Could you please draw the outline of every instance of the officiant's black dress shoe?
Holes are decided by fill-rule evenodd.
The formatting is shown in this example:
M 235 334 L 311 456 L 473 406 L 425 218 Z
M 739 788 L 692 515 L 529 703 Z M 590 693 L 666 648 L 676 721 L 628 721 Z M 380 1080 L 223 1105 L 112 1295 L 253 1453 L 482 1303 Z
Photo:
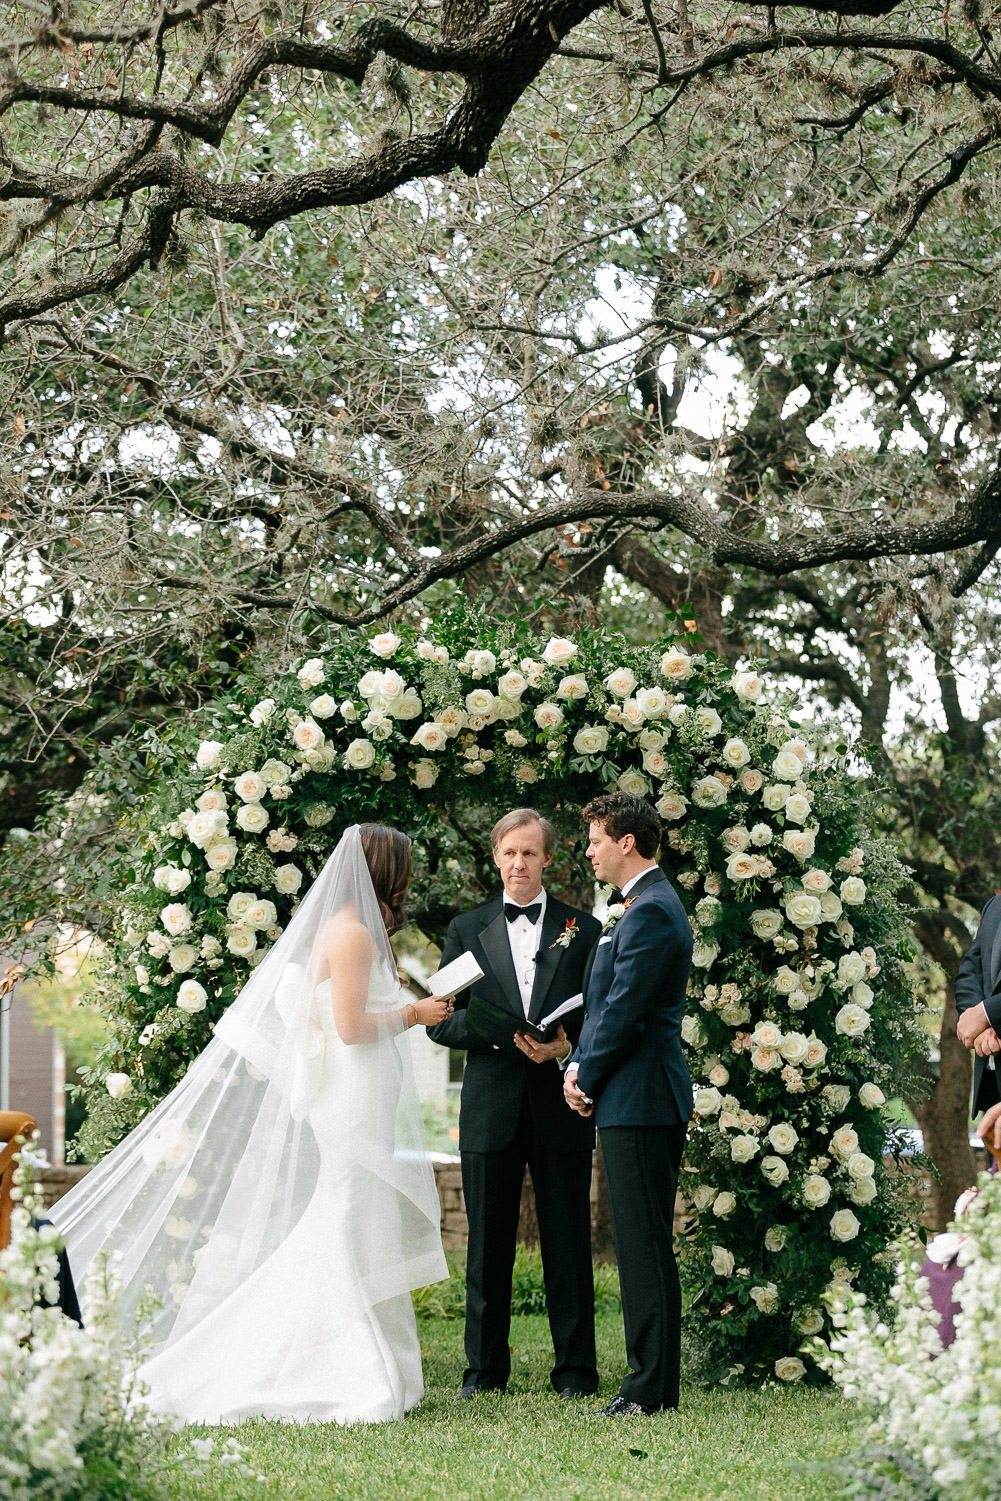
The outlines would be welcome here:
M 457 1400 L 470 1400 L 485 1392 L 502 1393 L 506 1388 L 491 1386 L 483 1386 L 472 1383 L 462 1385 L 455 1395 Z
M 595 1395 L 590 1391 L 586 1391 L 571 1387 L 566 1387 L 558 1390 L 558 1397 L 562 1400 L 566 1401 L 586 1398 Z
M 598 1415 L 607 1417 L 652 1416 L 655 1410 L 631 1401 L 619 1395 L 614 1398 L 603 1408 L 598 1411 Z

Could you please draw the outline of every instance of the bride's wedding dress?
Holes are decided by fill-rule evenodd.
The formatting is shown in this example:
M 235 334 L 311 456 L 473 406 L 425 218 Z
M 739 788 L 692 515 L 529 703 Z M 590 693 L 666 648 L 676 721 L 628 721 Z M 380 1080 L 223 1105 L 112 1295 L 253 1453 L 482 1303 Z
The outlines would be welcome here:
M 76 1275 L 105 1251 L 115 1258 L 123 1284 L 123 1319 L 127 1326 L 150 1289 L 161 1303 L 151 1322 L 152 1347 L 137 1372 L 151 1409 L 192 1422 L 234 1423 L 257 1415 L 295 1421 L 373 1422 L 402 1417 L 423 1395 L 421 1360 L 410 1290 L 448 1275 L 439 1237 L 439 1207 L 410 1068 L 408 1039 L 395 1022 L 404 1003 L 387 942 L 373 960 L 366 1013 L 385 1022 L 374 1041 L 346 1044 L 337 1034 L 329 982 L 310 984 L 312 968 L 281 955 L 265 988 L 252 981 L 218 1024 L 215 1037 L 174 1092 L 54 1209 Z

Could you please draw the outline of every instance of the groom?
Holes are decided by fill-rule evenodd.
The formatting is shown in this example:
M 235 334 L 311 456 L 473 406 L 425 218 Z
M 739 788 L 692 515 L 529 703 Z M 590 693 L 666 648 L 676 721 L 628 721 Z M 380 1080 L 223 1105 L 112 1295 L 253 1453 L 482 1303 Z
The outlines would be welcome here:
M 590 1191 L 594 1124 L 565 1110 L 559 1063 L 568 1059 L 582 1022 L 582 1008 L 569 1013 L 549 1042 L 536 1041 L 523 1029 L 526 1019 L 535 1023 L 582 990 L 585 966 L 600 927 L 594 918 L 555 899 L 541 884 L 555 848 L 555 830 L 536 811 L 522 807 L 500 819 L 491 833 L 492 854 L 501 876 L 504 896 L 456 917 L 450 925 L 442 955 L 443 966 L 468 949 L 476 956 L 484 978 L 457 996 L 455 1014 L 427 1032 L 436 1043 L 468 1051 L 461 1092 L 459 1142 L 468 1230 L 465 1348 L 467 1364 L 459 1397 L 473 1397 L 482 1390 L 504 1391 L 510 1372 L 509 1332 L 512 1277 L 523 1178 L 527 1164 L 534 1187 L 548 1314 L 555 1355 L 551 1384 L 564 1399 L 597 1391 L 590 1228 Z M 471 1025 L 482 1002 L 497 1008 L 500 1023 L 493 1041 L 487 1040 Z
M 673 1221 L 678 1174 L 692 1108 L 692 1085 L 682 1053 L 680 1031 L 693 946 L 690 926 L 680 900 L 654 859 L 662 837 L 658 815 L 644 799 L 619 792 L 598 796 L 584 810 L 590 837 L 587 852 L 597 880 L 617 886 L 586 983 L 584 1027 L 565 1074 L 565 1096 L 572 1110 L 584 1117 L 594 1116 L 599 1127 L 620 1279 L 629 1374 L 603 1413 L 611 1417 L 644 1415 L 679 1405 L 681 1291 L 673 1244 Z

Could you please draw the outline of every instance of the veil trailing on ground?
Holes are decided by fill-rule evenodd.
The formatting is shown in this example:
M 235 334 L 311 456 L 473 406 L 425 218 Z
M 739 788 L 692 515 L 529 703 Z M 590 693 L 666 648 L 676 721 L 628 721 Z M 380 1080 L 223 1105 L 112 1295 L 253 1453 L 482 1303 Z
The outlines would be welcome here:
M 149 1292 L 159 1303 L 150 1324 L 154 1354 L 188 1332 L 266 1262 L 295 1229 L 321 1182 L 351 1226 L 352 1254 L 362 1295 L 372 1305 L 448 1275 L 439 1235 L 439 1204 L 413 1081 L 395 961 L 366 863 L 359 828 L 349 827 L 289 924 L 218 1024 L 213 1039 L 171 1093 L 50 1214 L 64 1236 L 74 1274 L 81 1281 L 96 1258 L 107 1252 L 119 1262 L 123 1325 L 129 1329 Z M 373 945 L 366 1013 L 383 1019 L 376 1040 L 347 1046 L 337 1035 L 324 961 L 324 935 L 331 917 L 346 912 L 365 925 Z

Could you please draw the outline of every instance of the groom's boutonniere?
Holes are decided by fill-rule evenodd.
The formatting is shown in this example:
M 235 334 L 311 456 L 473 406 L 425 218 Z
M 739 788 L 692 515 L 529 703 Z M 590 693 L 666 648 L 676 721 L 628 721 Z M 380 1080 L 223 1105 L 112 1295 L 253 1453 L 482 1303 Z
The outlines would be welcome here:
M 624 901 L 615 903 L 608 907 L 605 921 L 602 928 L 602 934 L 609 933 L 635 899 L 631 897 Z
M 560 947 L 567 950 L 576 937 L 578 932 L 576 918 L 569 918 L 563 930 L 549 947 L 551 948 Z

